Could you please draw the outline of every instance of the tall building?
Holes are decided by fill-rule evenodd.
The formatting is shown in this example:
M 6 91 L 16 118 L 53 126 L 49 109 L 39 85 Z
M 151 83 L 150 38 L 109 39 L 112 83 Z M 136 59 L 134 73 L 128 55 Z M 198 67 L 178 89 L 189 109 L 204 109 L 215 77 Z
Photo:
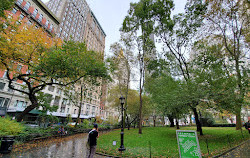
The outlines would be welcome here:
M 59 19 L 51 12 L 41 0 L 17 0 L 14 5 L 14 6 L 11 11 L 7 11 L 8 16 L 13 18 L 22 21 L 28 25 L 34 25 L 37 27 L 41 27 L 48 32 L 48 35 L 54 35 L 57 30 L 60 23 Z M 30 103 L 29 103 L 27 98 L 21 93 L 8 88 L 8 80 L 6 77 L 6 71 L 4 70 L 0 70 L 0 115 L 2 115 L 7 110 L 8 113 L 14 115 L 18 112 L 22 112 Z M 27 70 L 27 66 L 23 65 L 18 65 L 17 68 L 24 72 L 28 71 Z M 21 89 L 23 85 L 22 81 L 17 81 L 14 86 L 19 89 L 20 88 Z M 28 116 L 32 118 L 32 115 Z
M 106 35 L 100 24 L 94 14 L 85 0 L 50 0 L 47 4 L 48 8 L 59 18 L 61 22 L 58 29 L 57 36 L 62 39 L 67 40 L 71 39 L 75 41 L 85 42 L 88 49 L 102 53 L 104 57 L 105 39 Z M 92 98 L 92 102 L 88 102 L 85 99 L 82 109 L 85 116 L 91 115 L 93 117 L 98 115 L 105 119 L 110 115 L 112 115 L 115 113 L 112 109 L 105 106 L 107 91 L 106 84 L 103 82 L 101 86 L 93 88 L 87 92 Z M 78 108 L 74 107 L 74 111 L 77 111 Z
M 64 40 L 68 40 L 71 39 L 75 41 L 85 42 L 89 50 L 93 50 L 99 52 L 104 53 L 105 45 L 105 39 L 106 35 L 94 14 L 89 7 L 89 6 L 85 0 L 50 0 L 47 4 L 48 8 L 59 18 L 61 22 L 58 29 L 57 36 Z
M 39 0 L 17 0 L 13 9 L 9 12 L 9 16 L 12 16 L 21 20 L 29 25 L 33 24 L 37 27 L 42 27 L 51 35 L 55 35 L 65 40 L 69 40 L 70 38 L 75 41 L 86 42 L 87 48 L 104 54 L 105 40 L 106 35 L 95 16 L 89 7 L 85 0 L 55 0 L 47 2 L 47 6 Z M 87 118 L 99 116 L 104 119 L 111 115 L 116 115 L 116 112 L 112 109 L 105 107 L 106 89 L 106 85 L 102 83 L 102 86 L 88 87 L 87 94 L 83 101 L 80 118 Z M 1 114 L 1 107 L 5 108 L 9 114 L 15 116 L 18 112 L 22 112 L 30 103 L 28 99 L 24 95 L 19 92 L 14 91 L 8 88 L 8 81 L 6 77 L 6 71 L 0 71 L 0 116 Z M 71 104 L 61 87 L 55 86 L 47 86 L 43 91 L 43 92 L 51 95 L 53 99 L 50 106 L 57 106 L 59 107 L 57 111 L 51 114 L 65 119 L 70 114 L 72 118 L 76 118 L 78 114 L 78 108 Z M 35 114 L 32 110 L 28 116 L 28 120 L 36 120 Z M 16 82 L 14 86 L 22 88 L 23 83 Z M 20 65 L 20 69 L 25 70 L 25 65 Z

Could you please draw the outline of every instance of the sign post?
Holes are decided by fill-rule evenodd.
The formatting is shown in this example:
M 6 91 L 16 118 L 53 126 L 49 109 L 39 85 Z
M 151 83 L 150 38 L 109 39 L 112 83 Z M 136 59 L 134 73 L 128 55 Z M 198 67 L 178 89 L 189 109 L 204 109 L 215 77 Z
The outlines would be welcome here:
M 188 130 L 176 130 L 177 139 L 179 151 L 180 158 L 201 158 L 201 153 L 198 139 L 196 131 Z

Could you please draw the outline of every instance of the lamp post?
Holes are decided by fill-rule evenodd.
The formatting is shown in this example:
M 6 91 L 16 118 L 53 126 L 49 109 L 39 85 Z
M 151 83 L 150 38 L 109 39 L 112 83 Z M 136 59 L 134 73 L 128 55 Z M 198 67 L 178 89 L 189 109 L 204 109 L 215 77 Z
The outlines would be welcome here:
M 123 106 L 125 102 L 125 98 L 122 96 L 118 99 L 120 99 L 121 106 L 122 120 L 121 135 L 121 144 L 119 149 L 117 150 L 121 151 L 125 151 L 126 150 L 123 143 L 124 139 L 124 134 L 123 119 L 124 119 L 123 116 Z

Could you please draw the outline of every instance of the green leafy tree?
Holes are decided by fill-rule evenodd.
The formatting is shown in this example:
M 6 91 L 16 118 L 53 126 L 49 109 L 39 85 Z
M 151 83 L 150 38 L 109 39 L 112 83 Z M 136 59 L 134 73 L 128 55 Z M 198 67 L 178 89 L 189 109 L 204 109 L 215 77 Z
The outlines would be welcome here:
M 124 110 L 125 108 L 123 125 L 125 128 L 125 118 L 128 117 L 126 113 L 127 113 L 127 102 L 129 87 L 132 75 L 133 75 L 132 72 L 133 66 L 135 63 L 135 61 L 133 53 L 134 46 L 133 39 L 134 38 L 133 34 L 129 33 L 121 33 L 121 37 L 120 42 L 117 42 L 111 45 L 110 50 L 113 54 L 112 56 L 107 59 L 107 61 L 109 64 L 112 71 L 111 72 L 112 75 L 114 80 L 119 82 L 118 83 L 118 87 L 120 88 L 120 95 L 124 95 L 125 97 L 125 101 Z M 126 91 L 122 94 L 121 89 L 124 85 L 126 87 Z M 127 122 L 128 120 L 130 118 L 127 118 Z
M 78 107 L 78 113 L 77 120 L 75 126 L 76 128 L 80 120 L 80 116 L 82 108 L 84 104 L 84 100 L 88 100 L 90 101 L 92 100 L 91 96 L 86 95 L 88 94 L 88 91 L 90 95 L 91 94 L 90 91 L 92 91 L 93 88 L 94 90 L 93 86 L 97 86 L 100 85 L 100 81 L 102 81 L 97 79 L 99 78 L 91 77 L 85 77 L 78 81 L 74 84 L 70 85 L 65 88 L 64 93 L 67 97 L 67 98 L 72 104 L 74 106 Z M 94 93 L 98 93 L 97 91 Z
M 250 4 L 248 0 L 207 0 L 209 5 L 208 10 L 205 16 L 206 18 L 207 24 L 210 30 L 213 30 L 212 34 L 218 37 L 219 42 L 222 43 L 225 48 L 225 54 L 230 61 L 230 65 L 233 65 L 234 70 L 230 73 L 236 77 L 236 84 L 234 89 L 236 98 L 235 99 L 235 103 L 237 108 L 235 108 L 236 120 L 236 129 L 241 129 L 242 125 L 241 120 L 241 111 L 246 93 L 247 93 L 247 87 L 249 86 L 244 80 L 244 75 L 247 70 L 248 65 L 245 63 L 247 59 L 246 56 L 249 51 L 249 6 Z
M 5 18 L 6 17 L 5 12 L 7 10 L 9 10 L 13 7 L 15 0 L 1 0 L 0 5 L 0 17 L 4 17 Z
M 146 72 L 147 72 L 146 67 L 154 52 L 154 40 L 153 42 L 151 36 L 153 32 L 153 26 L 154 24 L 151 13 L 152 9 L 152 0 L 141 0 L 137 3 L 131 3 L 130 6 L 128 13 L 123 22 L 122 29 L 123 32 L 126 32 L 135 33 L 136 36 L 135 39 L 137 43 L 138 54 L 137 59 L 138 59 L 140 76 L 139 79 L 140 102 L 139 113 L 139 134 L 142 134 L 142 123 L 143 117 L 142 119 L 143 103 L 143 97 L 142 99 L 145 80 Z
M 220 111 L 226 110 L 236 114 L 238 107 L 238 93 L 236 93 L 237 81 L 237 76 L 233 73 L 235 69 L 233 65 L 229 63 L 231 62 L 225 54 L 227 51 L 223 43 L 219 43 L 221 42 L 211 44 L 211 38 L 207 37 L 207 38 L 197 42 L 194 48 L 198 53 L 196 55 L 193 61 L 196 65 L 196 69 L 194 73 L 202 80 L 203 80 L 203 84 L 207 86 L 209 90 L 208 93 L 208 100 L 211 104 L 215 108 Z M 242 85 L 247 89 L 248 78 L 246 70 L 242 72 Z M 242 101 L 242 106 L 247 105 L 247 100 Z M 218 40 L 216 36 L 213 40 Z
M 139 102 L 139 95 L 137 91 L 135 90 L 129 89 L 128 93 L 126 114 L 127 116 L 126 122 L 129 128 L 133 122 L 134 124 L 139 118 L 139 112 L 138 110 L 140 105 Z M 116 86 L 109 91 L 110 96 L 108 97 L 108 101 L 111 105 L 111 106 L 119 109 L 120 108 L 119 93 L 120 91 L 118 86 Z M 142 115 L 144 117 L 149 116 L 152 112 L 151 104 L 150 102 L 150 98 L 146 96 L 143 96 L 143 99 L 145 99 L 145 108 L 143 108 Z M 122 87 L 122 92 L 126 91 L 126 87 Z
M 177 129 L 179 129 L 179 125 L 178 121 L 184 114 L 188 113 L 188 109 L 184 107 L 189 103 L 189 101 L 187 92 L 191 92 L 186 90 L 186 84 L 182 83 L 181 80 L 176 80 L 171 77 L 172 76 L 162 75 L 161 77 L 148 79 L 146 86 L 146 90 L 152 95 L 151 97 L 153 101 L 157 106 L 160 109 L 158 110 L 163 112 L 163 114 L 167 115 L 172 122 L 171 118 L 175 118 L 176 120 Z
M 38 92 L 37 95 L 38 103 L 39 107 L 38 105 L 38 110 L 40 113 L 38 117 L 39 125 L 42 123 L 44 124 L 44 128 L 47 122 L 58 122 L 59 119 L 55 116 L 54 116 L 51 114 L 48 115 L 48 113 L 51 113 L 57 111 L 58 107 L 59 106 L 51 106 L 52 99 L 52 95 L 41 92 Z
M 1 33 L 1 36 L 5 37 L 4 41 L 0 40 L 0 67 L 2 70 L 6 70 L 7 78 L 9 82 L 8 86 L 12 89 L 28 96 L 31 103 L 18 117 L 16 121 L 21 121 L 26 114 L 35 108 L 39 106 L 36 94 L 47 86 L 52 85 L 66 86 L 79 80 L 83 77 L 90 76 L 108 78 L 107 72 L 102 55 L 92 51 L 88 51 L 84 43 L 69 41 L 62 44 L 59 40 L 50 37 L 41 29 L 37 29 L 33 27 L 25 26 L 25 28 L 21 28 L 17 27 L 16 30 L 10 30 L 6 33 Z M 20 89 L 12 85 L 18 80 L 26 84 L 27 89 Z
M 171 74 L 178 78 L 183 78 L 185 82 L 187 88 L 184 89 L 191 91 L 185 94 L 192 94 L 196 96 L 196 97 L 189 96 L 184 98 L 189 102 L 186 104 L 194 113 L 197 127 L 197 131 L 199 131 L 201 136 L 203 134 L 201 124 L 198 117 L 197 108 L 199 101 L 203 96 L 194 93 L 198 88 L 195 83 L 195 79 L 192 77 L 190 64 L 188 61 L 187 54 L 191 53 L 191 45 L 193 44 L 194 38 L 197 33 L 197 30 L 201 27 L 206 9 L 206 5 L 201 1 L 187 1 L 185 8 L 185 13 L 181 13 L 172 17 L 171 16 L 171 11 L 174 6 L 173 1 L 166 0 L 158 1 L 154 3 L 152 8 L 153 8 L 152 12 L 155 23 L 155 29 L 156 33 L 161 39 L 163 43 L 165 48 L 166 56 L 172 56 L 172 60 L 177 64 L 177 72 Z

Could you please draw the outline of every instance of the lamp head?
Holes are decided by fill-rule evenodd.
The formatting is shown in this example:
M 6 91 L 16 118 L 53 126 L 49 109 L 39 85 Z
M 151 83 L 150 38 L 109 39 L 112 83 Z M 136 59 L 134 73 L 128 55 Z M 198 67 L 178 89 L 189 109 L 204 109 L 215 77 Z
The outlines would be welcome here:
M 125 103 L 125 99 L 122 95 L 119 99 L 120 99 L 120 103 L 123 104 Z

